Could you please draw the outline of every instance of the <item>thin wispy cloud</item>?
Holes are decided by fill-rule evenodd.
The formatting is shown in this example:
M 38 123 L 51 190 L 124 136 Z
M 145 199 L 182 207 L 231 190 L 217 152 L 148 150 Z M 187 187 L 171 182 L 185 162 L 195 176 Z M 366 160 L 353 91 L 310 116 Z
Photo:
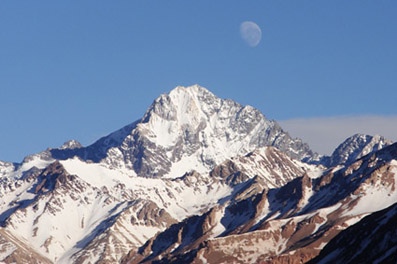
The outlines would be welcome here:
M 365 116 L 343 116 L 319 118 L 302 118 L 278 121 L 284 130 L 288 131 L 292 137 L 298 137 L 310 145 L 313 150 L 321 154 L 331 154 L 335 148 L 347 138 L 357 133 L 373 135 L 381 135 L 393 141 L 397 141 L 397 116 L 380 116 L 369 115 Z

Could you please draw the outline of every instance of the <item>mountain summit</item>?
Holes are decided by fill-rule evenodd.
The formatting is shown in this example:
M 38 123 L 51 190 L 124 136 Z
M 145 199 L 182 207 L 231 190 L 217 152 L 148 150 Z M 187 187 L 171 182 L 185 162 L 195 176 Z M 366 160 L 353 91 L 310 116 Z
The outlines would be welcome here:
M 188 170 L 195 170 L 201 173 L 208 172 L 217 164 L 235 155 L 243 155 L 260 147 L 267 146 L 274 146 L 293 158 L 301 160 L 313 160 L 318 156 L 310 150 L 309 146 L 298 139 L 293 139 L 273 120 L 269 120 L 258 110 L 250 106 L 243 106 L 236 102 L 228 99 L 221 99 L 206 89 L 198 85 L 186 87 L 178 86 L 169 93 L 159 96 L 152 104 L 141 119 L 99 140 L 87 148 L 64 155 L 65 152 L 53 151 L 55 157 L 59 158 L 63 156 L 68 158 L 72 155 L 77 155 L 84 159 L 105 164 L 111 168 L 123 169 L 142 177 L 178 177 L 182 175 Z
M 360 158 L 370 153 L 381 149 L 386 146 L 391 145 L 393 142 L 387 139 L 382 136 L 378 135 L 373 136 L 361 134 L 355 134 L 347 139 L 336 148 L 330 157 L 330 160 L 328 166 L 335 166 L 340 164 L 351 163 Z

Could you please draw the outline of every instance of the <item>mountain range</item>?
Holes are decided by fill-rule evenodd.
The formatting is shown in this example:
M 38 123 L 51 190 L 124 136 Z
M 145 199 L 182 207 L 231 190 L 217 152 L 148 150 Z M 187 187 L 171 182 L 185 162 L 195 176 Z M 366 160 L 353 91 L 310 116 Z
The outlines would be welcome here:
M 219 98 L 203 87 L 196 85 L 188 87 L 178 87 L 154 100 L 142 118 L 85 147 L 73 139 L 62 146 L 28 156 L 20 163 L 0 162 L 0 261 L 7 263 L 307 263 L 397 263 L 397 241 L 395 237 L 396 204 L 397 144 L 379 136 L 356 134 L 342 142 L 330 156 L 319 155 L 300 139 L 292 137 L 273 120 L 269 120 L 258 110 L 250 106 L 244 106 L 232 100 Z

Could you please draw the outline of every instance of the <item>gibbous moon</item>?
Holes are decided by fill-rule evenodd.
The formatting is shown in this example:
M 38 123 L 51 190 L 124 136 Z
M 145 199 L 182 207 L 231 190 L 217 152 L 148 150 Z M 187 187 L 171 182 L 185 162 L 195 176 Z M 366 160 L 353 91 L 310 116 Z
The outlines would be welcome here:
M 240 34 L 242 38 L 246 43 L 248 45 L 252 47 L 256 47 L 260 42 L 261 41 L 262 33 L 260 27 L 255 23 L 251 21 L 244 21 L 240 26 Z

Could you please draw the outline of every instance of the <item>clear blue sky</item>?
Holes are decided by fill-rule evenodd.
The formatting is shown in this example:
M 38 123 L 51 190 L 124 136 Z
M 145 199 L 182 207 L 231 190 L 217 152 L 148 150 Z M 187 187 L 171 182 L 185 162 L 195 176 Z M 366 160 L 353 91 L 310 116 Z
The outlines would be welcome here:
M 57 147 L 69 139 L 75 139 L 87 145 L 100 137 L 140 118 L 154 98 L 180 85 L 200 84 L 223 98 L 228 98 L 259 108 L 268 118 L 277 120 L 348 115 L 397 115 L 397 1 L 177 1 L 17 1 L 5 0 L 0 2 L 0 114 L 0 160 L 20 162 L 24 156 L 52 147 Z M 262 29 L 262 40 L 257 47 L 248 47 L 239 36 L 239 25 L 247 20 L 256 22 Z

